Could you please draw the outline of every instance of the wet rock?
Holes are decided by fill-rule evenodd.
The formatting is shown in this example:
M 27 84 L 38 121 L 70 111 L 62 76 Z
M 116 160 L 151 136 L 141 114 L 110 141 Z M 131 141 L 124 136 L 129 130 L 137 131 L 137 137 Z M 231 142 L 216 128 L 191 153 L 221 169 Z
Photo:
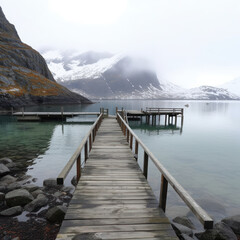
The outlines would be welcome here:
M 10 175 L 7 175 L 3 177 L 0 179 L 0 185 L 5 185 L 10 184 L 17 181 L 17 178 L 14 177 Z
M 38 189 L 32 192 L 31 193 L 34 198 L 36 198 L 39 194 L 43 194 L 43 191 L 40 189 Z
M 47 187 L 57 188 L 60 186 L 58 185 L 57 184 L 57 180 L 54 178 L 48 178 L 50 179 L 45 179 L 43 183 L 43 185 Z
M 0 177 L 6 175 L 10 172 L 9 168 L 4 165 L 5 164 L 0 164 Z
M 27 204 L 33 200 L 34 199 L 33 197 L 27 190 L 23 189 L 18 189 L 7 193 L 5 196 L 6 204 L 11 207 L 14 206 L 23 206 Z
M 193 240 L 193 238 L 185 234 L 181 234 L 180 239 L 183 240 Z
M 68 193 L 74 190 L 74 188 L 72 187 L 63 187 L 62 190 L 63 191 Z
M 174 223 L 177 223 L 185 226 L 191 229 L 195 229 L 195 228 L 191 220 L 187 217 L 183 216 L 184 217 L 177 217 L 172 220 Z
M 0 192 L 6 193 L 7 191 L 6 186 L 4 186 L 0 185 Z
M 3 216 L 14 216 L 19 215 L 21 214 L 23 210 L 21 206 L 14 206 L 16 207 L 12 207 L 0 212 L 0 215 Z
M 185 216 L 187 216 L 189 213 L 190 212 L 188 207 L 182 206 L 172 206 L 168 208 L 167 211 L 167 216 L 171 219 L 172 219 L 178 216 L 180 217 Z
M 238 240 L 236 236 L 232 230 L 229 226 L 222 222 L 215 224 L 213 229 L 209 229 L 202 233 L 199 233 L 195 234 L 198 239 L 201 240 Z
M 62 206 L 56 206 L 52 208 L 51 208 L 47 211 L 46 216 L 47 220 L 53 223 L 57 223 L 61 222 L 64 218 L 65 214 L 67 210 L 67 208 Z
M 172 223 L 172 226 L 175 232 L 180 239 L 180 236 L 183 234 L 185 234 L 192 237 L 193 236 L 193 232 L 192 229 L 189 228 L 180 224 L 176 223 Z
M 43 194 L 39 194 L 38 197 L 31 202 L 26 205 L 25 205 L 24 209 L 27 211 L 31 212 L 39 210 L 41 207 L 45 206 L 48 202 L 48 198 Z
M 36 185 L 32 184 L 26 184 L 28 185 L 24 185 L 23 188 L 24 189 L 28 190 L 29 192 L 33 192 L 39 189 L 40 188 Z
M 57 198 L 63 195 L 66 195 L 62 192 L 56 191 L 58 192 L 55 192 L 53 196 Z
M 22 186 L 20 183 L 16 182 L 12 183 L 7 186 L 7 192 L 8 192 L 12 191 L 16 189 L 20 189 Z
M 236 216 L 229 217 L 222 220 L 223 224 L 224 223 L 232 229 L 235 234 L 240 235 L 240 215 L 234 215 Z
M 74 187 L 75 186 L 77 185 L 77 176 L 76 175 L 72 178 L 71 183 Z
M 0 202 L 3 202 L 5 198 L 5 194 L 1 192 L 0 193 Z
M 10 158 L 5 157 L 0 159 L 0 164 L 4 164 L 5 165 L 13 162 L 12 161 Z

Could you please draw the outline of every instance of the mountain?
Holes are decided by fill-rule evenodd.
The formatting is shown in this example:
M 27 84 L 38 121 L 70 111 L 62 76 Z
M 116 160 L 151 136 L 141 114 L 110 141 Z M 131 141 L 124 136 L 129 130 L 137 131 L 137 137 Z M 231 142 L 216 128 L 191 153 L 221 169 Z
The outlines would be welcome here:
M 91 103 L 88 99 L 70 91 L 55 81 L 43 57 L 35 50 L 21 41 L 15 28 L 12 24 L 9 23 L 0 6 L 0 107 L 5 108 L 12 107 L 10 106 L 18 107 L 26 105 L 47 104 L 85 103 Z
M 239 96 L 240 96 L 240 78 L 237 78 L 233 80 L 223 84 L 218 87 L 220 87 L 226 89 L 231 92 Z
M 170 82 L 159 80 L 155 72 L 146 60 L 133 58 L 122 54 L 99 53 L 93 52 L 80 53 L 53 51 L 49 50 L 42 53 L 43 57 L 45 58 L 49 68 L 52 72 L 55 78 L 59 83 L 75 92 L 82 94 L 82 95 L 91 99 L 192 99 L 196 100 L 200 99 L 209 100 L 222 100 L 239 99 L 238 97 L 224 89 L 211 87 L 212 86 L 202 86 L 198 88 L 188 89 L 184 89 Z

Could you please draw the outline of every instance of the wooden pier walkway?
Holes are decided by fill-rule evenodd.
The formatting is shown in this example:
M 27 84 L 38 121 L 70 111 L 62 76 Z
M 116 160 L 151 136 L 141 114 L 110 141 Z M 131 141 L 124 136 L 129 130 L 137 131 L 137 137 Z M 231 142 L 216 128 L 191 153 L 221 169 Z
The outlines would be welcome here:
M 158 240 L 170 239 L 174 240 L 178 239 L 175 234 L 169 221 L 165 215 L 162 209 L 158 207 L 158 203 L 131 150 L 125 136 L 122 132 L 116 118 L 106 118 L 102 122 L 91 148 L 88 158 L 75 191 L 59 233 L 57 237 L 58 240 L 69 240 L 78 235 L 76 239 L 139 239 Z

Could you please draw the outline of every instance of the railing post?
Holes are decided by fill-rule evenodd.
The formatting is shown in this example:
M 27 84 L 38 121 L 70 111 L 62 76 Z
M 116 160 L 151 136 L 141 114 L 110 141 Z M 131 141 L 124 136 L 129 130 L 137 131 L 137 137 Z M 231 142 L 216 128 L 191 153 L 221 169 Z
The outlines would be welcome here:
M 148 155 L 144 150 L 144 163 L 143 170 L 143 174 L 147 180 L 148 170 Z
M 89 138 L 89 153 L 91 151 L 92 147 L 92 133 L 90 133 Z
M 136 161 L 138 160 L 138 142 L 135 138 L 135 149 Z
M 129 144 L 129 129 L 127 127 L 127 141 Z
M 162 173 L 161 180 L 160 195 L 159 203 L 159 207 L 162 208 L 162 209 L 165 213 L 166 208 L 167 194 L 168 186 L 168 182 L 164 176 L 163 175 Z
M 133 140 L 133 136 L 130 132 L 130 147 L 132 151 Z
M 85 164 L 88 158 L 88 141 L 86 141 L 85 146 L 84 152 L 85 156 Z
M 80 153 L 77 159 L 76 163 L 76 167 L 77 169 L 76 168 L 77 172 L 77 182 L 78 182 L 81 176 L 81 153 Z

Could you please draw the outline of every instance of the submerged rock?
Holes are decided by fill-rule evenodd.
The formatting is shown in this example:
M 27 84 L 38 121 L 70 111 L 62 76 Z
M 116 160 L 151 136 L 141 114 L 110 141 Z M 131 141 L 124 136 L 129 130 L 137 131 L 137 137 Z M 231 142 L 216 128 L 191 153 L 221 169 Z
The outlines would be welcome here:
M 193 236 L 193 232 L 192 229 L 189 228 L 180 224 L 176 223 L 172 223 L 172 226 L 178 237 L 179 237 L 183 234 L 185 234 L 192 237 Z
M 14 206 L 23 206 L 27 204 L 33 200 L 34 199 L 33 197 L 27 190 L 23 189 L 18 189 L 7 193 L 5 196 L 6 204 L 11 207 Z
M 3 216 L 15 216 L 21 214 L 23 210 L 21 206 L 15 206 L 0 212 L 0 215 Z
M 236 216 L 229 217 L 222 220 L 222 222 L 229 226 L 233 231 L 235 234 L 240 235 L 240 215 L 234 215 Z
M 63 220 L 67 210 L 67 208 L 63 206 L 56 206 L 52 208 L 51 208 L 47 211 L 46 216 L 47 220 L 53 223 L 58 223 L 62 221 Z
M 183 225 L 191 229 L 195 229 L 195 228 L 191 220 L 185 216 L 181 216 L 183 217 L 177 217 L 173 219 L 173 222 L 176 223 Z
M 225 224 L 226 223 L 221 222 L 216 224 L 215 224 L 213 229 L 209 229 L 202 233 L 195 234 L 198 239 L 201 240 L 238 240 L 236 236 L 230 227 Z

